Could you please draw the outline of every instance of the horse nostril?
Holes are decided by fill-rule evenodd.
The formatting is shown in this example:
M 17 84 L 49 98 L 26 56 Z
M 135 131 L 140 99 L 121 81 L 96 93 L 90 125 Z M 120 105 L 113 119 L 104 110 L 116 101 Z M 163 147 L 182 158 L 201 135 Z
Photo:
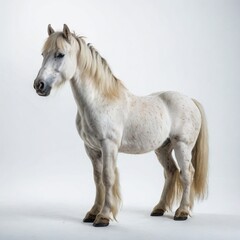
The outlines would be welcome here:
M 42 82 L 39 82 L 38 86 L 38 90 L 43 90 L 45 86 L 44 82 L 40 81 Z

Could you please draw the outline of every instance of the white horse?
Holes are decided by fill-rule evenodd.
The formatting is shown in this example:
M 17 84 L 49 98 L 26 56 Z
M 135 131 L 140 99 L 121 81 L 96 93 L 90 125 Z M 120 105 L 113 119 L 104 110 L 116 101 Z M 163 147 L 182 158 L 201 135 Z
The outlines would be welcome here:
M 174 220 L 187 220 L 195 198 L 204 198 L 207 190 L 208 148 L 208 142 L 207 127 L 204 112 L 199 102 L 176 92 L 166 92 L 156 93 L 143 97 L 135 96 L 124 87 L 120 80 L 115 77 L 106 61 L 91 44 L 86 44 L 83 38 L 72 33 L 64 23 L 63 32 L 55 32 L 49 24 L 48 29 L 49 36 L 43 47 L 43 61 L 42 66 L 34 82 L 34 87 L 39 96 L 48 96 L 53 88 L 69 80 L 78 109 L 76 120 L 77 129 L 84 142 L 87 153 L 92 162 L 96 187 L 96 198 L 93 206 L 84 218 L 83 222 L 93 222 L 93 226 L 107 226 L 111 218 L 116 218 L 120 202 L 119 181 L 116 159 L 119 152 L 134 154 L 138 154 L 155 151 L 158 159 L 164 168 L 165 183 L 159 203 L 153 209 L 151 216 L 160 216 L 171 207 L 176 200 L 181 200 L 179 208 L 175 212 Z M 176 160 L 171 156 L 174 149 Z

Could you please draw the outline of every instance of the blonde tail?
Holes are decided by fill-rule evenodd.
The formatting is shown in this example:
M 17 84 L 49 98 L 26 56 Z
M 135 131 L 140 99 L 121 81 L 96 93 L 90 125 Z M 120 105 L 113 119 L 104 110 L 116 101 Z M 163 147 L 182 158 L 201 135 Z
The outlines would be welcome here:
M 201 114 L 202 123 L 201 126 L 200 132 L 197 139 L 196 143 L 192 151 L 192 163 L 195 170 L 194 178 L 193 183 L 192 193 L 194 196 L 194 198 L 203 199 L 207 196 L 208 180 L 208 157 L 209 153 L 208 142 L 208 132 L 206 119 L 203 107 L 202 106 L 199 102 L 194 99 L 193 100 L 194 102 L 198 108 Z

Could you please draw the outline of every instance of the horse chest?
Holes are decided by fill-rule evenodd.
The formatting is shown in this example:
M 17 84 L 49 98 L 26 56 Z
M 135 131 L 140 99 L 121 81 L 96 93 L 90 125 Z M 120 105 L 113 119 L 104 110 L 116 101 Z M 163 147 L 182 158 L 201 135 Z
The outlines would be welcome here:
M 76 125 L 77 129 L 80 136 L 83 140 L 86 145 L 93 148 L 100 147 L 99 138 L 99 128 L 94 120 L 95 119 L 89 119 L 85 117 L 82 116 L 81 117 L 79 113 L 77 114 Z
M 83 140 L 85 144 L 92 148 L 96 149 L 100 149 L 101 147 L 101 141 L 106 138 L 108 137 L 112 138 L 115 134 L 115 132 L 113 128 L 110 120 L 108 116 L 97 112 L 98 113 L 91 114 L 87 113 L 80 115 L 78 112 L 77 116 L 76 123 L 79 134 Z

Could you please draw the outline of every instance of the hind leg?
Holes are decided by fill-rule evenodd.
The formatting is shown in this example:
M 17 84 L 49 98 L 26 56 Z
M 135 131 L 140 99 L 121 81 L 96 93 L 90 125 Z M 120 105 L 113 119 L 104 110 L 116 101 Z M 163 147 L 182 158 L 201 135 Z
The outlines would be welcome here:
M 168 194 L 174 183 L 173 182 L 173 178 L 174 174 L 177 169 L 174 163 L 174 161 L 171 154 L 172 152 L 172 148 L 170 140 L 165 146 L 161 147 L 155 151 L 156 154 L 161 164 L 164 168 L 164 172 L 165 180 L 164 186 L 159 203 L 155 206 L 151 214 L 151 216 L 162 216 L 167 209 L 167 208 L 171 207 L 171 203 L 169 203 Z
M 193 180 L 194 173 L 194 169 L 191 162 L 192 154 L 191 156 L 192 148 L 192 147 L 187 144 L 183 142 L 180 141 L 176 143 L 175 142 L 174 147 L 175 154 L 180 170 L 180 180 L 182 184 L 183 189 L 183 193 L 180 205 L 176 212 L 175 213 L 174 220 L 185 220 L 187 219 L 189 214 L 189 210 L 192 204 L 191 201 L 190 197 L 191 193 L 191 188 Z

